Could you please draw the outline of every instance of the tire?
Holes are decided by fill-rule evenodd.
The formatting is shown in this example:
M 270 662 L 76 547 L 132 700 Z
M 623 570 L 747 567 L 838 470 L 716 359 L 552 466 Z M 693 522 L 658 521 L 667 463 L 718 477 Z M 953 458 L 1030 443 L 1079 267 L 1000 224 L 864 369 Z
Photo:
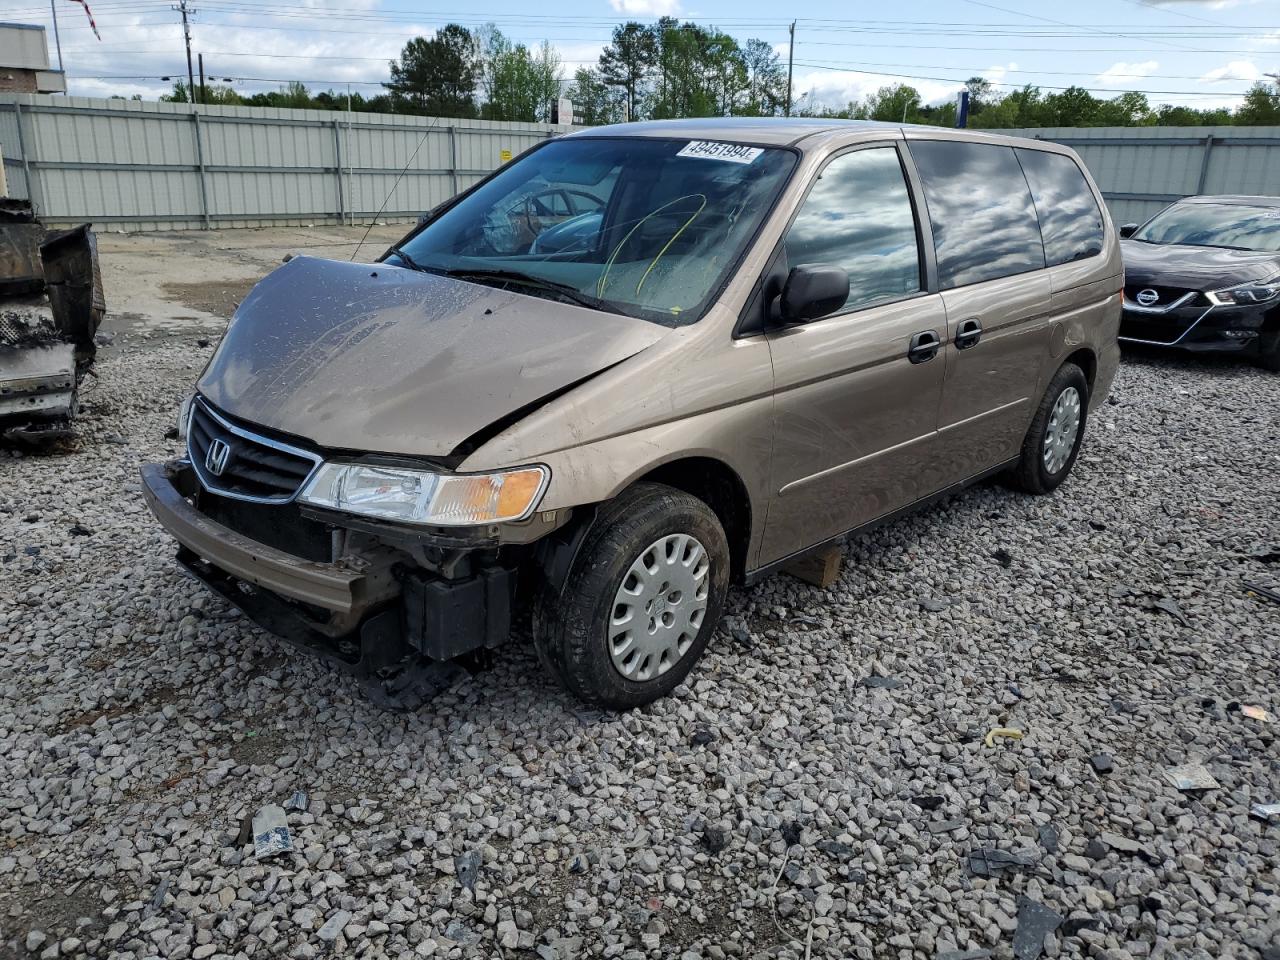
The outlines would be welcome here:
M 1056 489 L 1068 476 L 1076 460 L 1087 426 L 1089 393 L 1088 382 L 1082 370 L 1074 364 L 1068 363 L 1063 365 L 1053 377 L 1035 413 L 1023 443 L 1019 462 L 1012 470 L 1010 480 L 1015 488 L 1034 495 L 1045 495 Z M 1061 459 L 1061 447 L 1048 456 L 1046 450 L 1046 437 L 1056 430 L 1054 418 L 1055 405 L 1066 395 L 1063 403 L 1068 403 L 1070 390 L 1075 390 L 1075 398 L 1078 404 L 1078 424 L 1073 441 L 1065 459 Z M 1046 463 L 1047 457 L 1054 462 Z
M 726 535 L 716 515 L 702 500 L 665 485 L 641 482 L 602 507 L 570 571 L 560 597 L 545 589 L 535 603 L 532 629 L 540 660 L 568 691 L 584 701 L 612 710 L 629 710 L 664 697 L 683 680 L 702 653 L 719 620 L 729 581 L 729 551 Z M 625 580 L 641 599 L 614 606 Z M 634 575 L 633 565 L 643 562 L 657 571 L 652 582 Z M 612 627 L 615 616 L 626 616 L 631 626 Z M 615 665 L 613 629 L 619 658 L 630 657 L 629 663 Z M 672 645 L 660 654 L 652 650 L 664 642 Z M 650 593 L 657 607 L 640 603 Z M 708 567 L 698 579 L 703 553 Z

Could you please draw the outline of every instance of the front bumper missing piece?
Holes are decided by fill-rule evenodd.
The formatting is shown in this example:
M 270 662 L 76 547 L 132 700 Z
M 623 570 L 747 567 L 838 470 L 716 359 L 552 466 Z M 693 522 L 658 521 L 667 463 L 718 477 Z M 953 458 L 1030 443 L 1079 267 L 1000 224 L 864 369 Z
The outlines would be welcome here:
M 447 662 L 497 646 L 509 635 L 514 579 L 512 571 L 493 565 L 463 579 L 447 580 L 415 568 L 396 569 L 399 590 L 388 591 L 359 558 L 345 558 L 332 564 L 304 560 L 258 542 L 209 519 L 187 499 L 195 494 L 197 481 L 185 460 L 142 466 L 142 488 L 147 505 L 160 523 L 179 543 L 178 561 L 193 575 L 260 626 L 301 649 L 369 682 L 364 691 L 383 707 L 409 707 L 452 681 L 459 668 Z

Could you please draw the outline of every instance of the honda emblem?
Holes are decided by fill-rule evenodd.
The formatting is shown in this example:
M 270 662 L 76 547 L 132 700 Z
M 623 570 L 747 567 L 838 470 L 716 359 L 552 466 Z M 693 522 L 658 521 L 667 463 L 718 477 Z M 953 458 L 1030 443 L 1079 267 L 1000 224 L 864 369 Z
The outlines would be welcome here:
M 229 461 L 231 453 L 231 449 L 228 443 L 221 439 L 214 439 L 210 445 L 205 458 L 205 467 L 212 476 L 221 476 Z

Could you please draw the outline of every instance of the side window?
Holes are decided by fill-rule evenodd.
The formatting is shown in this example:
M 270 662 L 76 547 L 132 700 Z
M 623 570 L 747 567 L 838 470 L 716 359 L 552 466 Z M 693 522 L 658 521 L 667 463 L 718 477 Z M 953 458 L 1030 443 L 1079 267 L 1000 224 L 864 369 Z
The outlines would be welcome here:
M 961 141 L 916 141 L 909 144 L 922 181 L 936 249 L 940 286 L 946 289 L 1041 269 L 1046 265 L 1036 212 L 1025 176 L 1011 147 Z
M 862 149 L 834 158 L 821 172 L 791 226 L 784 242 L 788 266 L 815 264 L 837 265 L 847 270 L 850 280 L 850 293 L 844 309 L 911 294 L 921 290 L 920 262 L 915 221 L 904 173 L 894 147 Z
M 1102 252 L 1104 234 L 1102 216 L 1091 189 L 1076 162 L 1067 156 L 1038 150 L 1017 148 L 1015 152 L 1026 176 L 1038 215 L 1047 263 L 1052 266 L 1097 255 Z

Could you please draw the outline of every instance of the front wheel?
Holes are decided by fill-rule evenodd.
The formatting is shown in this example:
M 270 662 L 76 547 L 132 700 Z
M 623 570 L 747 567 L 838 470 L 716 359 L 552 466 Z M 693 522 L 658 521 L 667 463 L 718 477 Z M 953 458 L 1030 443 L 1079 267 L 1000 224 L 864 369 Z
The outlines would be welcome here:
M 534 638 L 541 659 L 570 692 L 584 700 L 610 709 L 623 710 L 647 704 L 669 693 L 685 678 L 705 647 L 721 615 L 729 578 L 729 549 L 724 531 L 714 512 L 699 499 L 665 485 L 641 483 L 603 506 L 575 561 L 561 597 L 545 593 L 534 606 Z
M 1042 495 L 1051 492 L 1064 481 L 1074 465 L 1084 435 L 1088 412 L 1089 384 L 1082 370 L 1073 363 L 1063 365 L 1054 376 L 1036 411 L 1023 443 L 1020 460 L 1013 469 L 1011 479 L 1015 487 L 1028 493 Z

